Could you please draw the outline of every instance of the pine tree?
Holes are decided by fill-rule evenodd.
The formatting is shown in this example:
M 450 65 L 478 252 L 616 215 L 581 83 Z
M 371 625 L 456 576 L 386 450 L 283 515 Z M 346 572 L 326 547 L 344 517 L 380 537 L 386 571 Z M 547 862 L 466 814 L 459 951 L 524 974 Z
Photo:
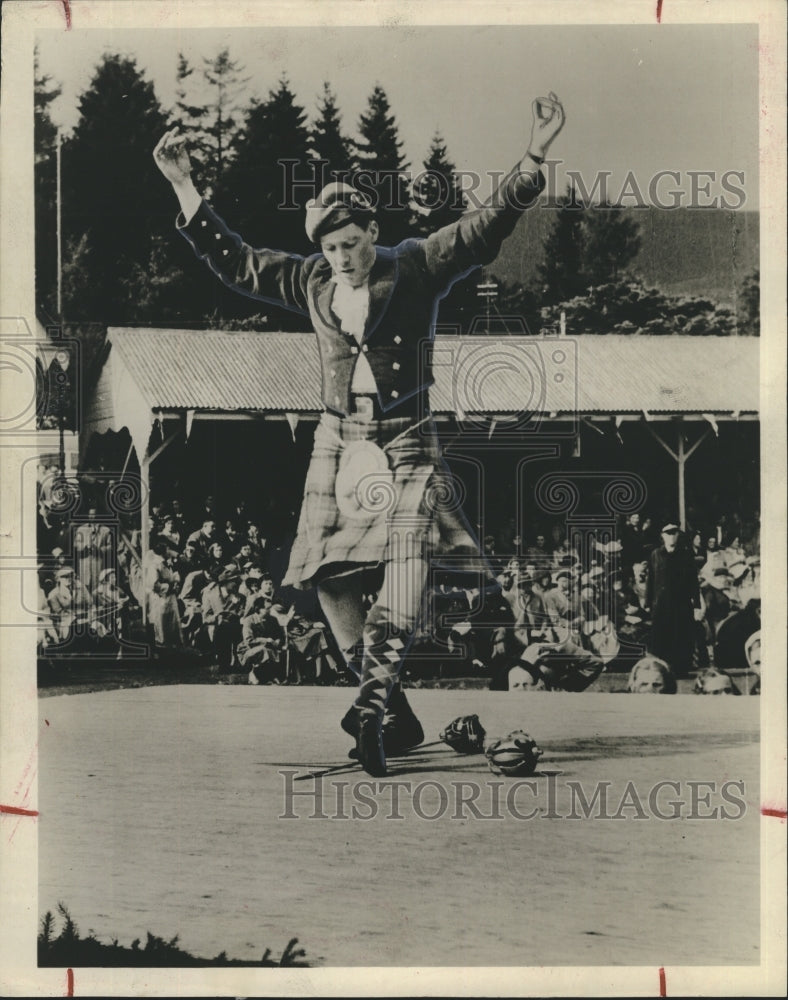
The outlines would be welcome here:
M 426 158 L 423 162 L 424 172 L 414 179 L 412 204 L 414 209 L 414 217 L 411 225 L 414 232 L 425 236 L 458 219 L 463 213 L 466 207 L 466 200 L 461 187 L 461 180 L 457 177 L 455 164 L 449 159 L 446 144 L 440 132 L 435 132 Z
M 357 178 L 357 185 L 372 196 L 376 204 L 381 230 L 381 241 L 385 243 L 396 243 L 408 236 L 410 219 L 409 196 L 405 172 L 409 165 L 401 152 L 403 144 L 399 138 L 396 120 L 391 111 L 387 96 L 381 85 L 376 85 L 368 100 L 368 110 L 361 115 L 359 125 L 360 141 L 356 142 L 360 174 Z
M 49 316 L 55 316 L 57 309 L 57 199 L 56 186 L 57 128 L 52 121 L 49 107 L 60 95 L 61 87 L 53 83 L 50 75 L 41 75 L 36 50 L 34 93 L 34 197 L 35 219 L 35 286 L 36 302 Z
M 210 193 L 209 163 L 212 149 L 207 133 L 208 117 L 210 109 L 208 103 L 196 103 L 194 69 L 183 54 L 179 52 L 176 70 L 176 97 L 173 122 L 187 138 L 189 153 L 192 163 L 192 175 L 196 186 L 201 192 Z
M 336 102 L 336 97 L 331 90 L 329 83 L 325 81 L 318 107 L 319 114 L 310 132 L 310 154 L 319 165 L 318 188 L 333 180 L 347 179 L 356 167 L 352 142 L 341 130 L 341 117 Z
M 587 286 L 584 269 L 585 253 L 585 237 L 583 224 L 585 209 L 578 201 L 574 187 L 570 185 L 565 196 L 560 199 L 553 226 L 543 244 L 544 258 L 537 268 L 541 289 L 542 304 L 546 306 L 565 301 L 581 293 Z
M 588 285 L 598 285 L 620 279 L 639 252 L 641 244 L 639 225 L 622 207 L 605 203 L 588 209 L 584 214 L 584 272 Z
M 218 211 L 252 245 L 303 253 L 314 251 L 304 231 L 305 202 L 314 195 L 314 181 L 310 161 L 310 139 L 304 108 L 298 105 L 286 79 L 281 79 L 277 91 L 270 91 L 267 100 L 254 104 L 248 111 L 244 125 L 233 144 L 233 156 L 214 198 Z M 250 307 L 244 305 L 241 296 L 235 296 L 236 302 L 222 306 L 222 314 L 247 315 Z M 265 306 L 266 312 L 277 317 L 276 322 L 284 328 L 293 328 L 294 314 L 283 311 L 273 313 Z
M 135 263 L 144 266 L 151 256 L 153 233 L 171 229 L 173 214 L 172 194 L 155 165 L 150 152 L 167 126 L 167 118 L 157 99 L 152 84 L 143 77 L 134 60 L 107 54 L 97 68 L 91 83 L 79 100 L 80 119 L 62 152 L 62 193 L 64 244 L 79 249 L 78 259 L 64 262 L 64 312 L 70 320 L 95 320 L 108 324 L 147 321 L 134 304 L 123 294 L 122 283 Z
M 250 77 L 242 77 L 244 68 L 240 63 L 230 58 L 229 49 L 225 47 L 212 59 L 205 58 L 204 78 L 213 89 L 213 98 L 207 105 L 205 133 L 205 181 L 209 191 L 215 190 L 221 185 L 225 171 L 231 158 L 233 145 L 239 126 L 239 120 L 242 109 L 239 100 Z

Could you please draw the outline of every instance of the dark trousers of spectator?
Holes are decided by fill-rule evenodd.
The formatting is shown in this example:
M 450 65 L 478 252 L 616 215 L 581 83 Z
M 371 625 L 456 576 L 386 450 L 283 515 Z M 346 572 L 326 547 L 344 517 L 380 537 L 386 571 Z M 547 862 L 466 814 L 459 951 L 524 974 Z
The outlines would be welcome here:
M 692 609 L 677 608 L 668 606 L 654 611 L 651 631 L 647 645 L 648 652 L 666 661 L 676 677 L 687 677 L 693 665 L 693 653 L 696 647 L 696 632 Z
M 219 668 L 220 672 L 230 672 L 234 662 L 236 648 L 241 639 L 241 631 L 240 622 L 236 618 L 215 624 L 213 639 L 213 649 Z

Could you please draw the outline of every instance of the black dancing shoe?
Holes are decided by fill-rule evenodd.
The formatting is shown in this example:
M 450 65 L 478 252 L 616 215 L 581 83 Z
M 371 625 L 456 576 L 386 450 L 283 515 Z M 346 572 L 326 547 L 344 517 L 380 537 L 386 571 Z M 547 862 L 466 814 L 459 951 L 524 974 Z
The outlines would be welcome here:
M 376 713 L 361 710 L 353 706 L 342 720 L 342 727 L 347 731 L 355 730 L 356 747 L 354 757 L 368 774 L 375 777 L 385 777 L 387 772 L 382 734 L 381 721 Z
M 391 711 L 391 699 L 383 720 L 382 729 L 383 750 L 386 757 L 403 756 L 423 742 L 424 732 L 420 722 L 413 712 L 402 692 L 396 702 L 396 711 Z M 360 716 L 359 711 L 354 705 L 341 720 L 341 727 L 355 739 L 358 740 Z M 357 748 L 352 748 L 347 755 L 352 759 L 357 759 L 358 755 Z
M 396 684 L 392 690 L 387 704 L 383 722 L 383 743 L 386 754 L 392 756 L 398 756 L 406 753 L 423 742 L 424 738 L 424 729 L 412 709 L 400 685 Z

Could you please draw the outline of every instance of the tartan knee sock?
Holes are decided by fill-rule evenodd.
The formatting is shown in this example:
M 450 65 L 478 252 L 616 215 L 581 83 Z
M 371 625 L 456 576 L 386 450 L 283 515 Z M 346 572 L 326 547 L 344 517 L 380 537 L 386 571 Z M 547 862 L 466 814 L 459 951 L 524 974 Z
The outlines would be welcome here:
M 345 664 L 347 668 L 356 678 L 360 683 L 362 675 L 362 667 L 364 652 L 364 646 L 363 639 L 361 639 L 350 647 L 342 651 Z
M 406 643 L 403 634 L 386 622 L 365 625 L 364 633 L 364 654 L 359 692 L 354 704 L 362 711 L 372 711 L 382 719 L 391 692 L 396 683 L 406 650 Z

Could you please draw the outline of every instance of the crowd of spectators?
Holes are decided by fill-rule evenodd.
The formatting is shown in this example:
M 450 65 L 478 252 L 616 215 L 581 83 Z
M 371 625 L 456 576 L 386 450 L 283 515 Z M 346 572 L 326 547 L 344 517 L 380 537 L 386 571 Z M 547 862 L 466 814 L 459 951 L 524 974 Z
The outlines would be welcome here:
M 487 558 L 497 571 L 497 589 L 481 586 L 433 586 L 429 594 L 430 624 L 417 639 L 411 674 L 415 679 L 427 662 L 447 662 L 456 676 L 490 675 L 492 688 L 515 690 L 584 690 L 604 671 L 631 670 L 628 691 L 674 693 L 679 679 L 697 674 L 697 693 L 741 693 L 731 673 L 748 694 L 758 692 L 760 681 L 760 559 L 758 523 L 743 525 L 736 517 L 724 518 L 707 530 L 680 530 L 676 522 L 657 523 L 637 512 L 620 523 L 615 539 L 574 545 L 559 522 L 525 540 L 524 555 L 508 559 L 499 555 L 497 541 L 492 535 L 483 540 Z
M 630 670 L 629 691 L 673 693 L 678 679 L 695 673 L 698 693 L 753 693 L 760 689 L 760 562 L 757 524 L 743 526 L 736 517 L 724 518 L 707 530 L 679 531 L 677 524 L 657 523 L 637 512 L 621 523 L 614 539 L 567 539 L 563 523 L 553 523 L 510 545 L 522 555 L 500 555 L 495 537 L 484 538 L 485 556 L 496 578 L 463 579 L 449 572 L 432 580 L 426 592 L 423 621 L 404 666 L 406 678 L 476 677 L 496 689 L 582 691 L 604 671 Z M 328 627 L 318 614 L 298 615 L 288 594 L 276 591 L 288 556 L 278 540 L 272 545 L 245 500 L 221 508 L 211 496 L 186 513 L 181 499 L 171 497 L 151 504 L 149 541 L 143 556 L 139 526 L 130 518 L 104 518 L 95 504 L 81 520 L 65 518 L 60 524 L 42 500 L 39 512 L 39 651 L 42 656 L 93 654 L 122 656 L 128 642 L 147 642 L 162 657 L 183 652 L 200 657 L 225 674 L 243 673 L 251 683 L 350 683 Z M 374 600 L 374 578 L 369 578 L 369 601 Z M 686 606 L 679 615 L 675 588 Z
M 140 528 L 124 517 L 103 520 L 96 504 L 88 508 L 86 521 L 58 524 L 43 502 L 39 511 L 39 542 L 55 539 L 57 544 L 47 552 L 43 545 L 39 567 L 39 653 L 43 656 L 122 656 L 132 643 L 146 642 L 161 659 L 188 652 L 213 665 L 219 674 L 245 673 L 250 683 L 334 683 L 345 677 L 329 631 L 321 619 L 304 617 L 276 591 L 269 564 L 278 560 L 242 500 L 222 517 L 211 496 L 187 519 L 180 499 L 152 503 L 148 543 L 143 554 Z

